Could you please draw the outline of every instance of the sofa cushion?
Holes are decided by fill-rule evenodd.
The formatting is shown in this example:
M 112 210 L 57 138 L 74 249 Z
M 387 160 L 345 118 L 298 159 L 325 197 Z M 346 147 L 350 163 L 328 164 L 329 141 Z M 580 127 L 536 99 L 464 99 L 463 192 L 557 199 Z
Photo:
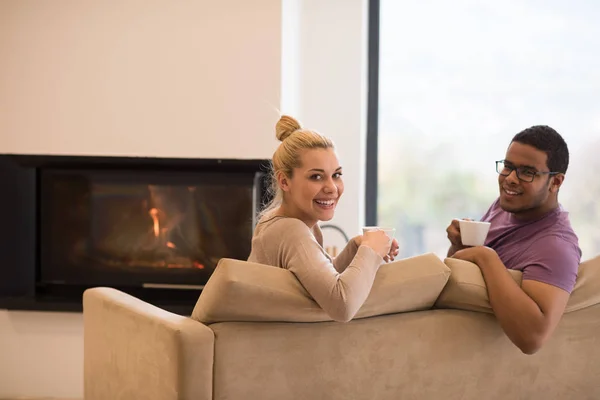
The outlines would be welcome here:
M 448 282 L 435 303 L 435 308 L 449 308 L 473 311 L 492 313 L 486 286 L 483 276 L 479 268 L 476 264 L 466 261 L 452 258 L 447 258 L 443 261 L 450 268 L 451 272 Z M 513 278 L 520 286 L 522 275 L 521 271 L 508 270 Z
M 435 308 L 450 308 L 491 313 L 493 312 L 490 304 L 486 286 L 482 273 L 476 264 L 466 261 L 451 258 L 447 258 L 444 262 L 451 269 L 451 274 L 447 284 L 435 303 Z M 568 302 L 565 312 L 571 312 L 600 303 L 600 255 L 580 264 L 576 283 Z M 515 282 L 521 285 L 522 281 L 522 272 L 513 270 L 508 270 Z
M 433 252 L 428 254 L 407 258 L 382 265 L 378 271 L 368 298 L 356 314 L 355 318 L 362 318 L 379 315 L 428 309 L 432 308 L 436 300 L 445 286 L 450 276 L 450 270 Z
M 578 274 L 574 288 L 570 296 L 565 312 L 570 312 L 575 311 L 595 305 L 600 303 L 600 256 L 585 261 L 581 263 L 578 270 Z
M 206 324 L 218 322 L 244 321 L 316 322 L 332 320 L 311 297 L 293 274 L 288 270 L 260 264 L 230 259 L 221 259 L 199 298 L 191 317 Z M 379 269 L 369 296 L 354 318 L 362 318 L 392 313 L 405 312 L 431 308 L 447 281 L 450 273 L 449 269 L 435 254 L 427 254 L 384 264 Z

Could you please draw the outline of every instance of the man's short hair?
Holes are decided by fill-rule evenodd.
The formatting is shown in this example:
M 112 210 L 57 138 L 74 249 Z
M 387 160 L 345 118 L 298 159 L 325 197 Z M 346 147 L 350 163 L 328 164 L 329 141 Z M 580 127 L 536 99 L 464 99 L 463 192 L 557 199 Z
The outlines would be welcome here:
M 544 151 L 547 155 L 547 166 L 551 172 L 566 173 L 569 162 L 569 151 L 566 142 L 558 132 L 549 126 L 543 125 L 535 125 L 520 132 L 513 137 L 512 142 L 516 142 L 532 146 L 539 150 Z

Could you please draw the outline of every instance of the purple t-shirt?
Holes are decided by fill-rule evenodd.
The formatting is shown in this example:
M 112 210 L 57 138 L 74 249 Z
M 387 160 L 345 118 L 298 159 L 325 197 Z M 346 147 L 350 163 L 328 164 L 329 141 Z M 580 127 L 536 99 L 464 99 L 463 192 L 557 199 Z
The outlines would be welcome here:
M 541 282 L 561 288 L 570 293 L 574 286 L 581 257 L 581 251 L 578 244 L 578 238 L 572 228 L 566 211 L 559 207 L 549 212 L 537 220 L 531 221 L 519 221 L 512 214 L 501 209 L 498 198 L 480 220 L 492 223 L 486 240 L 485 245 L 495 250 L 504 264 L 507 268 L 522 271 L 524 280 L 532 280 Z

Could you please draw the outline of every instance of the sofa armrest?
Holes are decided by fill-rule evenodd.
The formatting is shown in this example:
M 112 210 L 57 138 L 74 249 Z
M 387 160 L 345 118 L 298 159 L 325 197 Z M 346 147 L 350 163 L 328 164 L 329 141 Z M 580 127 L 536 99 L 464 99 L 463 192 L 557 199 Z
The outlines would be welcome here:
M 214 335 L 212 330 L 200 322 L 168 312 L 115 289 L 101 287 L 86 290 L 83 297 L 84 331 L 84 392 L 86 400 L 126 399 L 163 400 L 208 400 L 212 398 Z

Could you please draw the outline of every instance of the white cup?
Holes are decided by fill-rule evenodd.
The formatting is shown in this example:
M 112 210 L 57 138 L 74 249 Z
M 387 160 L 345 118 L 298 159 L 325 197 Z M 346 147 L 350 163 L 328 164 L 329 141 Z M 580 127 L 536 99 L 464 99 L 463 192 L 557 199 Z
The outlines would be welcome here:
M 383 231 L 389 238 L 389 244 L 391 244 L 394 238 L 396 229 L 394 228 L 384 227 L 372 226 L 362 227 L 363 234 L 370 231 Z
M 461 237 L 461 241 L 464 246 L 483 246 L 489 230 L 491 223 L 487 222 L 475 221 L 463 220 L 459 220 L 460 232 Z

